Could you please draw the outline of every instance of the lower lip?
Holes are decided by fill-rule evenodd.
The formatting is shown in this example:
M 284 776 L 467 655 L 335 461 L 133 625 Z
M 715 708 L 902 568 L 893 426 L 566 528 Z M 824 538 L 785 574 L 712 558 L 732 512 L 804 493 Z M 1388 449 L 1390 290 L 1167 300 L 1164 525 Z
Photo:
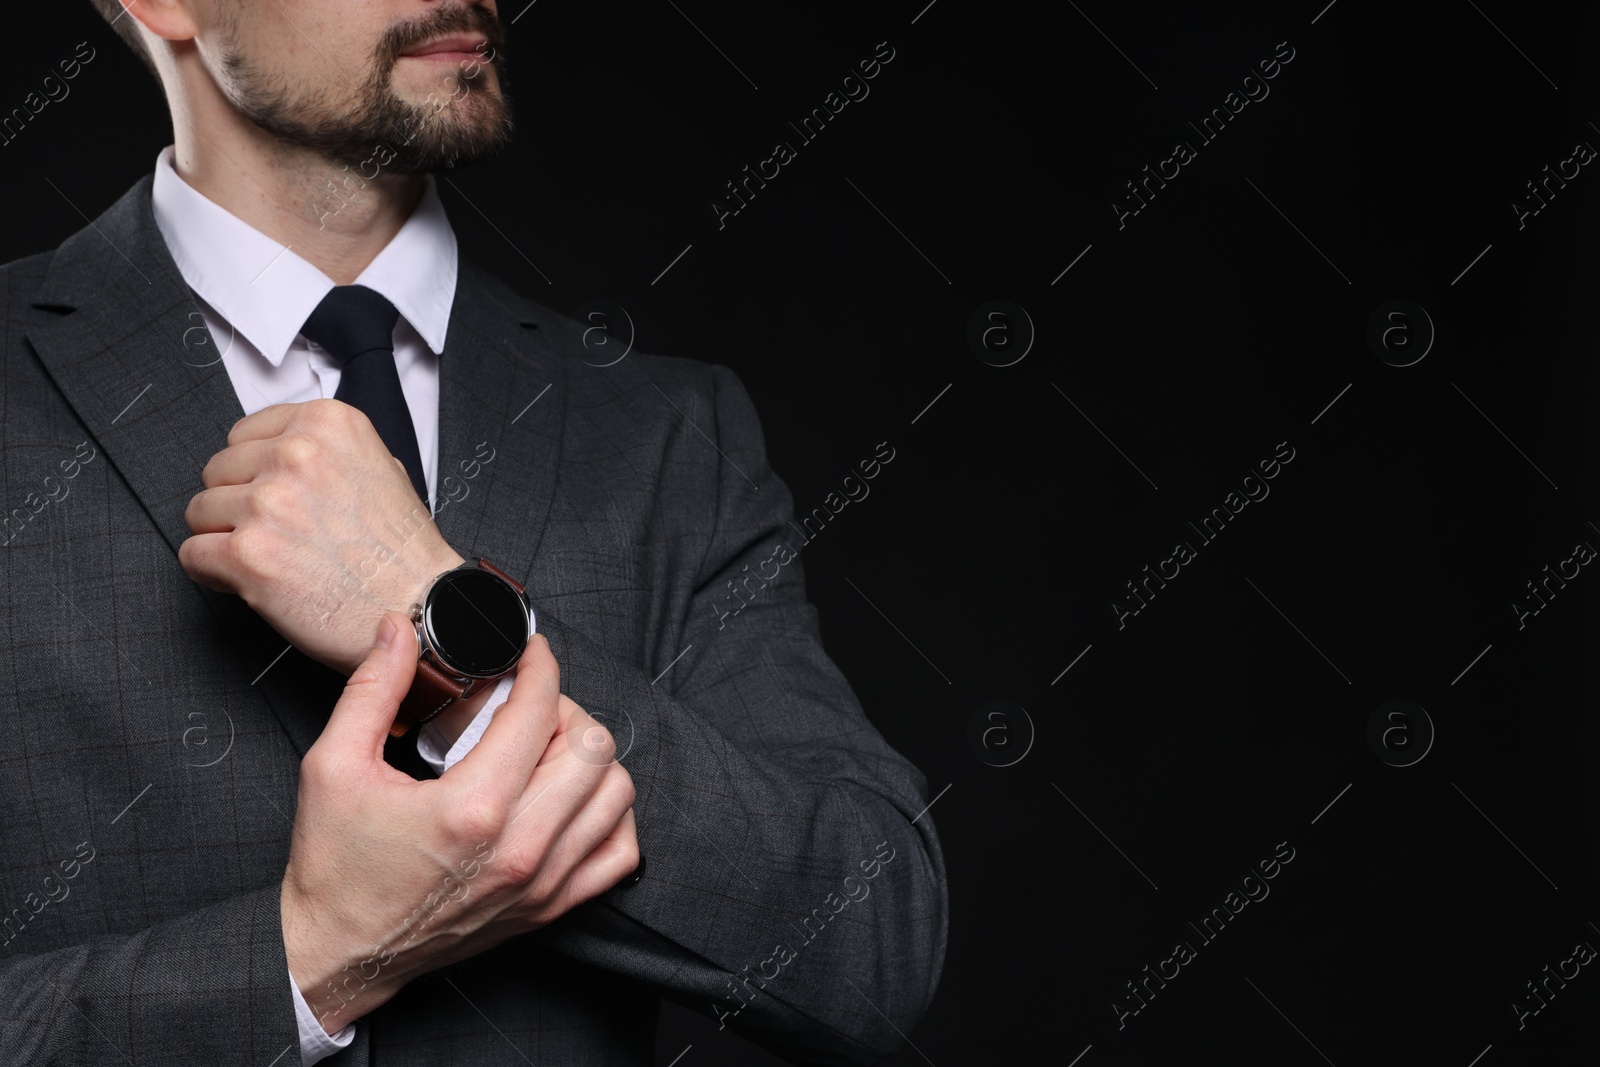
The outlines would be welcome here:
M 406 58 L 436 62 L 463 63 L 479 62 L 484 63 L 488 61 L 483 53 L 475 51 L 442 51 L 423 54 L 403 55 L 399 58 Z

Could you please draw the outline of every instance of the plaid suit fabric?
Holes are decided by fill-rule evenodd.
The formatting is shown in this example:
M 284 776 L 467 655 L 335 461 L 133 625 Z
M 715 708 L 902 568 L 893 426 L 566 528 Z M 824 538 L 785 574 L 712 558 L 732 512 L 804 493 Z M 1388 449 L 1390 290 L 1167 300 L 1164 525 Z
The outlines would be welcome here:
M 435 516 L 444 537 L 462 555 L 487 557 L 527 585 L 561 668 L 563 690 L 612 729 L 637 788 L 638 833 L 648 872 L 537 931 L 418 980 L 357 1024 L 357 1039 L 325 1065 L 650 1064 L 658 998 L 679 1000 L 799 1063 L 870 1063 L 897 1048 L 930 1002 L 945 957 L 947 902 L 939 843 L 923 776 L 876 732 L 822 645 L 798 558 L 762 584 L 743 583 L 785 538 L 798 547 L 789 491 L 768 466 L 758 417 L 742 384 L 729 368 L 638 353 L 603 369 L 584 362 L 583 325 L 525 300 L 464 259 L 440 370 L 440 475 L 465 488 Z M 0 873 L 0 1063 L 287 1064 L 299 1062 L 277 900 L 294 812 L 299 760 L 324 725 L 344 679 L 292 649 L 241 601 L 192 584 L 176 560 L 201 470 L 243 412 L 194 303 L 153 222 L 148 176 L 59 249 L 0 267 L 5 373 L 0 385 L 0 500 L 18 516 L 0 553 L 6 599 L 0 647 Z M 729 581 L 747 591 L 748 605 L 728 618 Z M 86 842 L 94 855 L 68 879 L 65 865 Z M 62 481 L 80 441 L 95 453 Z M 842 905 L 846 876 L 871 893 Z

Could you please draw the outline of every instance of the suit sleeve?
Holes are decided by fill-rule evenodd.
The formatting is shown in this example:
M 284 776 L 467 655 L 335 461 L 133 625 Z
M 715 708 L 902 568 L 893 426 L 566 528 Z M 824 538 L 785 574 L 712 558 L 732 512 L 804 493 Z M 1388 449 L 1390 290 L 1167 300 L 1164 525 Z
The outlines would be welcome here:
M 286 1052 L 280 1063 L 295 1063 L 299 1037 L 288 974 L 279 907 L 280 888 L 276 883 L 124 936 L 110 936 L 43 953 L 25 955 L 24 932 L 0 959 L 0 1002 L 6 1011 L 0 1022 L 0 1063 L 11 1065 L 97 1065 L 130 1062 L 151 1067 L 178 1067 L 200 1063 L 262 1066 Z
M 768 466 L 760 425 L 746 390 L 731 370 L 716 366 L 710 416 L 682 430 L 707 459 L 700 475 L 683 474 L 684 464 L 665 464 L 658 506 L 707 507 L 711 516 L 698 539 L 683 539 L 669 584 L 684 591 L 657 630 L 649 664 L 625 662 L 545 607 L 539 614 L 569 696 L 610 728 L 637 789 L 635 812 L 646 871 L 637 885 L 621 884 L 532 935 L 566 955 L 658 985 L 664 993 L 800 1064 L 869 1064 L 899 1049 L 933 997 L 946 951 L 947 901 L 944 866 L 924 776 L 873 728 L 847 681 L 822 648 L 816 610 L 806 601 L 790 492 Z M 706 406 L 680 385 L 674 403 L 688 417 Z

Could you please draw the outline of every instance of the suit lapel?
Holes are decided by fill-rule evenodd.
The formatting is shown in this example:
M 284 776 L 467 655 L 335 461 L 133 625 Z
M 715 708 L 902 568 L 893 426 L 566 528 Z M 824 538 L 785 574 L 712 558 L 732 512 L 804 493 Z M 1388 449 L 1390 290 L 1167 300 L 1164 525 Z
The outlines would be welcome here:
M 559 462 L 566 386 L 561 361 L 545 339 L 537 320 L 548 313 L 521 299 L 466 260 L 462 261 L 441 364 L 439 469 L 435 519 L 446 541 L 464 557 L 483 556 L 523 581 L 528 575 L 549 515 Z
M 48 373 L 95 440 L 97 446 L 135 494 L 174 552 L 190 534 L 183 517 L 190 497 L 201 488 L 200 471 L 212 455 L 225 445 L 228 430 L 244 413 L 195 303 L 155 224 L 150 202 L 152 178 L 147 175 L 90 227 L 66 241 L 55 256 L 36 304 L 74 310 L 53 324 L 30 331 L 28 337 Z
M 64 242 L 53 259 L 34 306 L 66 313 L 52 324 L 30 330 L 26 338 L 105 458 L 130 488 L 173 551 L 173 573 L 208 602 L 232 635 L 231 642 L 300 755 L 315 741 L 343 687 L 344 677 L 292 649 L 273 629 L 240 600 L 190 584 L 175 556 L 190 533 L 183 516 L 189 500 L 202 488 L 200 472 L 244 413 L 215 345 L 155 222 L 151 202 L 152 176 L 146 175 L 96 221 Z M 447 541 L 464 556 L 484 555 L 522 579 L 529 572 L 553 495 L 563 414 L 559 361 L 540 337 L 535 308 L 462 259 L 441 365 L 438 501 L 447 501 L 446 477 L 456 498 L 439 509 L 436 520 Z

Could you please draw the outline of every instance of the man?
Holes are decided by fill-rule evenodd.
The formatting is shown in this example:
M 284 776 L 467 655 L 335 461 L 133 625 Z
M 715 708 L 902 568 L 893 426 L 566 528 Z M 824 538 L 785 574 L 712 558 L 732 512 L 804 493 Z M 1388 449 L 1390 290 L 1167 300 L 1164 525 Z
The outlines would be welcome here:
M 923 776 L 874 731 L 822 644 L 791 546 L 791 495 L 767 465 L 758 420 L 741 382 L 726 368 L 639 354 L 602 368 L 584 361 L 583 326 L 526 301 L 459 256 L 430 172 L 495 155 L 511 135 L 503 26 L 492 0 L 93 0 L 164 86 L 176 135 L 150 175 L 57 250 L 8 264 L 0 461 L 6 498 L 3 656 L 0 907 L 0 1056 L 6 1063 L 649 1064 L 659 996 L 681 1001 L 800 1063 L 870 1063 L 898 1048 L 933 996 L 946 949 L 945 877 Z

